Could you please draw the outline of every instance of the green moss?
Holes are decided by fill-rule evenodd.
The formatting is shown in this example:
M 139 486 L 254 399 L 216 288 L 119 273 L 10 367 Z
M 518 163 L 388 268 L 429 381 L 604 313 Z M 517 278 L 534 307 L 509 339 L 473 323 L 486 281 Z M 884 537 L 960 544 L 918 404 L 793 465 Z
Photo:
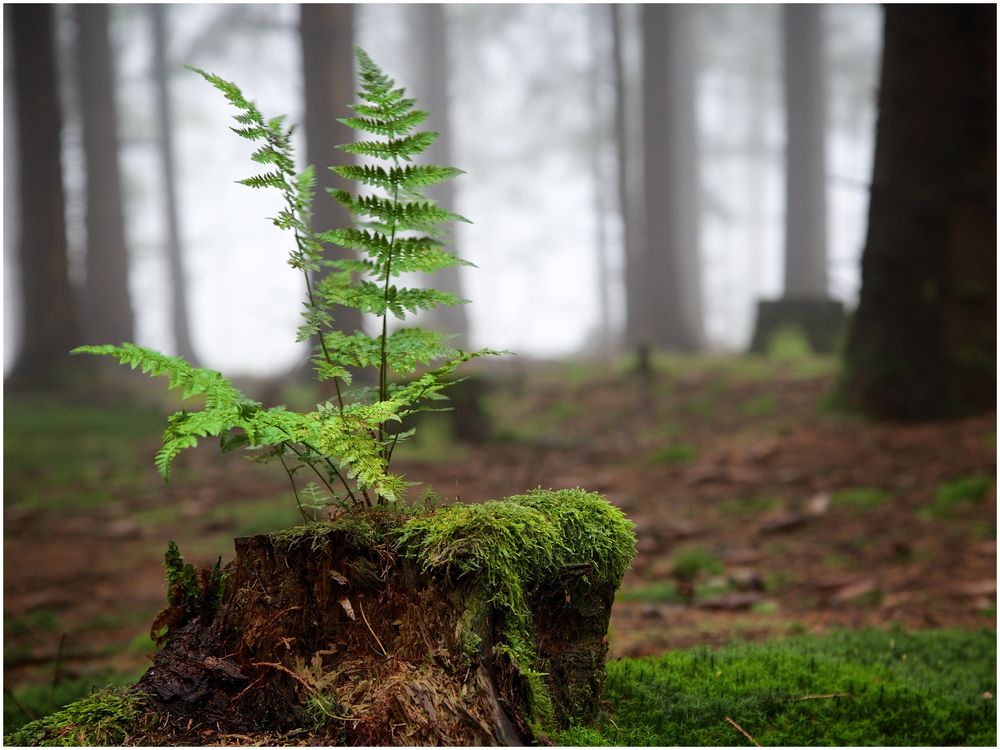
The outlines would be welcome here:
M 695 547 L 678 554 L 673 561 L 674 569 L 674 575 L 679 579 L 691 581 L 698 577 L 703 572 L 708 574 L 717 575 L 722 573 L 724 569 L 722 562 L 716 557 L 707 551 L 699 547 Z
M 774 509 L 780 505 L 781 501 L 775 497 L 756 497 L 739 498 L 721 503 L 720 510 L 725 513 L 739 515 L 746 515 L 758 513 Z
M 996 745 L 996 631 L 837 631 L 827 636 L 803 636 L 762 644 L 730 646 L 717 650 L 702 647 L 651 658 L 609 661 L 606 697 L 612 714 L 603 718 L 597 727 L 580 727 L 554 734 L 558 745 L 746 746 L 747 741 L 725 718 L 731 717 L 763 746 Z
M 692 460 L 696 457 L 697 453 L 696 449 L 690 445 L 681 443 L 667 446 L 655 452 L 650 458 L 651 462 L 657 464 L 665 464 L 686 463 Z
M 926 509 L 928 515 L 934 519 L 944 519 L 952 517 L 959 508 L 981 502 L 987 495 L 994 482 L 994 477 L 986 475 L 973 475 L 954 479 L 938 485 L 933 503 Z
M 32 746 L 108 746 L 124 744 L 133 731 L 142 709 L 143 697 L 141 693 L 132 688 L 108 688 L 66 706 L 53 714 L 32 722 L 5 736 L 3 741 L 7 745 Z
M 670 580 L 661 580 L 649 584 L 632 588 L 621 592 L 618 597 L 621 601 L 639 601 L 655 603 L 682 603 L 686 600 L 678 591 L 676 582 Z
M 368 519 L 349 514 L 327 521 L 306 523 L 272 532 L 269 535 L 275 545 L 290 549 L 307 543 L 315 553 L 329 546 L 332 534 L 339 533 L 348 543 L 357 548 L 368 547 L 377 542 L 379 535 L 374 525 Z
M 891 494 L 885 490 L 874 487 L 858 487 L 835 491 L 832 495 L 831 502 L 835 507 L 847 507 L 862 510 L 869 510 L 880 506 L 891 499 Z
M 774 396 L 769 394 L 759 395 L 748 400 L 742 405 L 741 410 L 746 416 L 755 417 L 767 416 L 776 412 L 778 407 L 778 399 Z
M 399 548 L 408 556 L 418 561 L 424 571 L 442 571 L 457 581 L 471 579 L 485 602 L 502 612 L 505 620 L 502 641 L 494 646 L 495 654 L 508 657 L 524 678 L 528 690 L 529 720 L 538 727 L 548 726 L 552 717 L 552 701 L 539 670 L 532 632 L 533 628 L 527 597 L 532 588 L 561 573 L 567 566 L 584 563 L 592 566 L 591 580 L 617 586 L 635 553 L 635 538 L 631 522 L 600 495 L 579 490 L 537 490 L 524 495 L 473 505 L 452 505 L 407 521 L 398 540 Z

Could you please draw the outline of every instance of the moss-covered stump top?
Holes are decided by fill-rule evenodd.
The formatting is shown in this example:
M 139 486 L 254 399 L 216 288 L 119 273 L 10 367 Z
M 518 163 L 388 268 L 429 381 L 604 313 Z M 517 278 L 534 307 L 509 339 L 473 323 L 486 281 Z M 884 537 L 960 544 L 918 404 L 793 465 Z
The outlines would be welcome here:
M 236 558 L 222 570 L 226 588 L 216 611 L 196 607 L 186 611 L 175 602 L 209 602 L 213 598 L 175 588 L 171 591 L 174 617 L 156 621 L 170 625 L 166 645 L 129 697 L 130 714 L 100 713 L 97 733 L 73 708 L 22 728 L 17 738 L 26 744 L 80 743 L 193 744 L 235 742 L 237 736 L 271 744 L 436 745 L 528 744 L 558 727 L 589 722 L 596 716 L 605 677 L 606 635 L 613 596 L 636 549 L 631 523 L 601 496 L 579 490 L 535 491 L 502 501 L 449 506 L 412 516 L 385 510 L 346 515 L 334 520 L 236 540 Z M 215 579 L 199 574 L 180 587 Z

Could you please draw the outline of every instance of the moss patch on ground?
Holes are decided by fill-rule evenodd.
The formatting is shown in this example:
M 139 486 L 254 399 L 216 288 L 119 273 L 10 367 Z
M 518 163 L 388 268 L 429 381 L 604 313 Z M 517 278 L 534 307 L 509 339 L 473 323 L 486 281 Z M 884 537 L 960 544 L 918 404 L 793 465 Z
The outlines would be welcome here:
M 996 745 L 996 631 L 838 631 L 825 637 L 805 636 L 755 645 L 733 645 L 717 650 L 697 648 L 644 659 L 627 659 L 609 663 L 606 699 L 612 712 L 595 728 L 578 727 L 555 735 L 556 742 L 565 745 L 684 746 L 747 745 L 750 741 L 737 729 L 736 724 L 761 745 L 809 746 L 814 745 Z
M 4 737 L 4 744 L 10 746 L 107 746 L 122 745 L 127 743 L 143 713 L 143 694 L 131 688 L 107 688 L 68 705 L 50 715 L 25 725 Z

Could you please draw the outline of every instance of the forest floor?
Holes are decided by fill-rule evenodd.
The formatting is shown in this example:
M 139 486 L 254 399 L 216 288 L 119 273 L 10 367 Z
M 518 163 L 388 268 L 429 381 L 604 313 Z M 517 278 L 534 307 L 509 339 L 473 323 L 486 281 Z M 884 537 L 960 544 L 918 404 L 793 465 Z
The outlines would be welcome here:
M 784 361 L 715 357 L 659 360 L 647 379 L 612 366 L 498 362 L 488 371 L 492 384 L 486 404 L 493 417 L 494 438 L 483 445 L 458 444 L 448 437 L 448 416 L 433 415 L 400 454 L 396 468 L 414 483 L 413 500 L 429 487 L 445 502 L 496 499 L 534 487 L 581 487 L 603 493 L 636 523 L 639 552 L 612 611 L 611 657 L 648 655 L 697 644 L 719 645 L 843 627 L 996 628 L 996 414 L 947 423 L 907 425 L 877 424 L 827 407 L 835 372 L 834 360 L 811 357 Z M 168 539 L 176 540 L 186 558 L 204 565 L 232 558 L 234 537 L 291 525 L 300 521 L 281 467 L 250 465 L 237 454 L 219 455 L 212 440 L 179 458 L 170 484 L 162 484 L 151 462 L 170 404 L 147 395 L 145 406 L 70 404 L 7 395 L 4 413 L 4 688 L 140 673 L 150 662 L 149 624 L 166 599 L 162 557 Z

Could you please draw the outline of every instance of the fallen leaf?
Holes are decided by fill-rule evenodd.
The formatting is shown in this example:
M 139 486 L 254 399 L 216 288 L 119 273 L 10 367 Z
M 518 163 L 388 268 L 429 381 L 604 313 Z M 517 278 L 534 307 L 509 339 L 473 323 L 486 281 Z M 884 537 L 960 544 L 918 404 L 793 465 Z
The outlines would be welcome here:
M 345 597 L 338 600 L 338 602 L 343 608 L 348 617 L 353 621 L 357 619 L 352 605 L 348 598 Z
M 330 576 L 338 583 L 346 586 L 348 583 L 348 579 L 338 572 L 333 570 L 330 571 Z

